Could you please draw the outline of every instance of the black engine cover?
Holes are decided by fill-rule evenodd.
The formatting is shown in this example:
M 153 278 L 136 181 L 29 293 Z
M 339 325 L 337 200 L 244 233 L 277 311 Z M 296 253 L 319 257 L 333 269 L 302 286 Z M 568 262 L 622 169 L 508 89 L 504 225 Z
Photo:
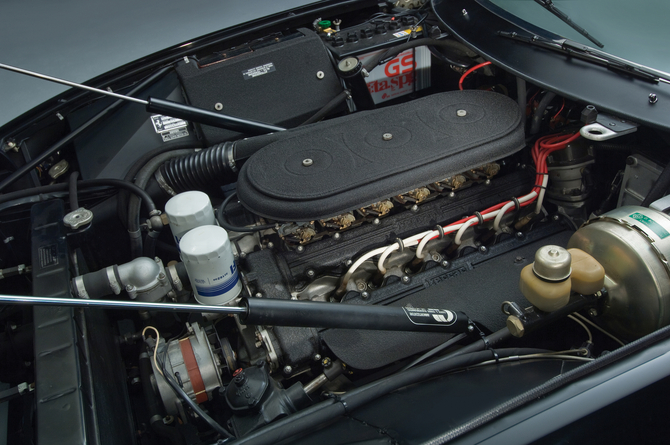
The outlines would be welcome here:
M 241 170 L 238 183 L 238 194 L 241 201 L 252 212 L 271 219 L 283 221 L 307 221 L 331 217 L 425 185 L 512 154 L 524 146 L 522 115 L 516 102 L 500 94 L 483 91 L 456 91 L 433 95 L 407 103 L 368 112 L 362 112 L 325 122 L 268 145 L 250 157 Z

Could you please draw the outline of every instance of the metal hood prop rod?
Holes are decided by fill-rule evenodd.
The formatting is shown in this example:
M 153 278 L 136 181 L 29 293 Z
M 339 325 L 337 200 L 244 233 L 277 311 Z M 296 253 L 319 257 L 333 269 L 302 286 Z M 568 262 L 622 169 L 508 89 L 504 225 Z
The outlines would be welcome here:
M 0 63 L 0 68 L 40 79 L 73 87 L 135 103 L 145 106 L 147 111 L 151 113 L 158 113 L 176 118 L 180 118 L 189 121 L 249 134 L 263 134 L 285 130 L 284 128 L 257 121 L 239 118 L 167 100 L 149 97 L 145 100 L 100 89 L 16 67 Z
M 238 315 L 243 323 L 253 325 L 291 326 L 375 330 L 439 332 L 452 333 L 472 332 L 474 328 L 471 321 L 464 313 L 441 309 L 411 308 L 392 306 L 367 306 L 306 301 L 299 301 L 259 298 L 243 298 L 240 306 L 219 306 L 194 304 L 160 303 L 133 301 L 105 300 L 4 295 L 0 295 L 0 304 L 59 306 L 82 308 L 89 308 L 178 312 L 216 313 L 228 315 Z

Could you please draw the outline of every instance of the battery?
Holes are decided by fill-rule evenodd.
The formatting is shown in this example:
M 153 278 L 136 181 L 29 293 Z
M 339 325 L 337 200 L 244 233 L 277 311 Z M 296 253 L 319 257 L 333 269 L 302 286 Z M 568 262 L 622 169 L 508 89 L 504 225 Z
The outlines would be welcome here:
M 426 33 L 416 17 L 409 15 L 402 15 L 397 17 L 380 18 L 337 31 L 330 28 L 322 30 L 320 34 L 326 44 L 342 59 L 353 56 L 359 59 L 365 65 L 367 60 L 393 47 L 406 42 L 411 39 L 423 37 Z M 365 80 L 373 103 L 378 104 L 430 87 L 431 54 L 426 45 L 404 51 L 392 59 L 384 61 L 369 73 Z

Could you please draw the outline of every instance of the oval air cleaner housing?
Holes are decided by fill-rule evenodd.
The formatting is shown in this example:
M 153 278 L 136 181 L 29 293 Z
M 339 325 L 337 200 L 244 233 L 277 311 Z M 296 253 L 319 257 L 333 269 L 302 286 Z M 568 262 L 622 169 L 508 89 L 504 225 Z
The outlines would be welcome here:
M 521 113 L 516 102 L 498 93 L 472 90 L 440 93 L 399 105 L 355 114 L 294 130 L 294 134 L 267 145 L 250 157 L 241 170 L 238 181 L 238 195 L 243 205 L 256 214 L 278 221 L 307 221 L 331 217 L 425 185 L 512 154 L 524 146 L 524 131 Z

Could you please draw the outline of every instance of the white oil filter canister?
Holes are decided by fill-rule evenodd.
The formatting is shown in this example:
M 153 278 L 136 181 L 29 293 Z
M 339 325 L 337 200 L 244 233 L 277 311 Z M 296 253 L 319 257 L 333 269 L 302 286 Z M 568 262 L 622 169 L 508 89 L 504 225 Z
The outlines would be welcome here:
M 224 305 L 233 301 L 240 293 L 242 288 L 228 235 L 225 229 L 212 225 L 195 227 L 184 235 L 179 242 L 182 260 L 186 268 L 197 301 L 202 304 L 211 305 Z
M 200 191 L 187 191 L 179 194 L 171 198 L 165 205 L 165 212 L 168 216 L 170 228 L 176 242 L 179 246 L 180 239 L 190 230 L 196 227 L 207 225 L 216 225 L 216 222 L 213 209 L 208 195 Z

